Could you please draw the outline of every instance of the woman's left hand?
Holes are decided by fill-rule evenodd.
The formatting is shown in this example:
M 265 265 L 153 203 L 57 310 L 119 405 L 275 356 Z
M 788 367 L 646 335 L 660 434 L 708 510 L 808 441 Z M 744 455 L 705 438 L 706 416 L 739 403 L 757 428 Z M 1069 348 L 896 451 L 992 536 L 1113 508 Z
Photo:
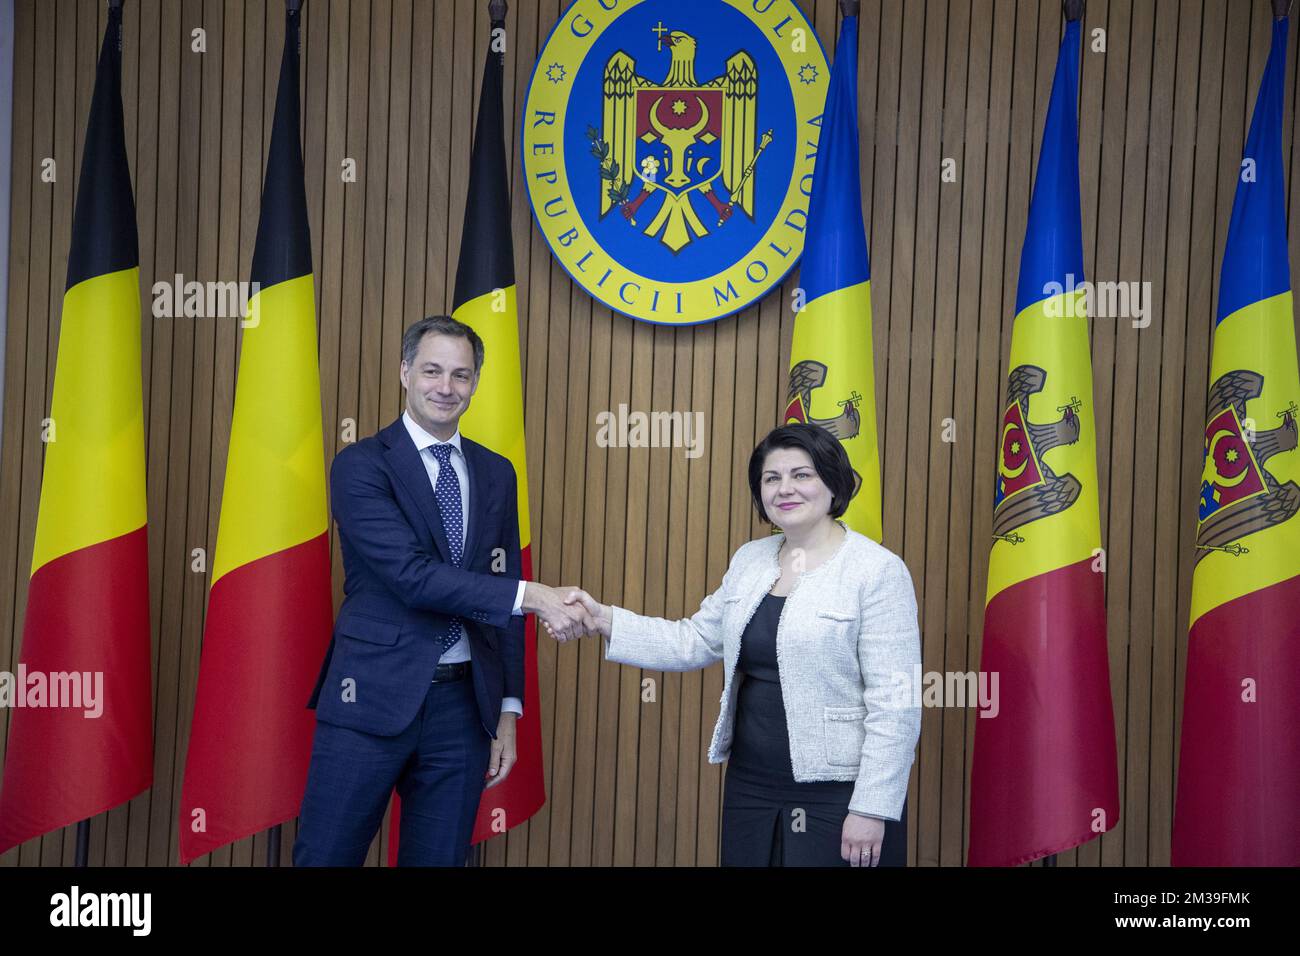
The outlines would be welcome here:
M 885 821 L 875 818 L 849 813 L 846 817 L 842 830 L 841 843 L 841 857 L 852 866 L 875 866 L 879 864 L 885 826 Z

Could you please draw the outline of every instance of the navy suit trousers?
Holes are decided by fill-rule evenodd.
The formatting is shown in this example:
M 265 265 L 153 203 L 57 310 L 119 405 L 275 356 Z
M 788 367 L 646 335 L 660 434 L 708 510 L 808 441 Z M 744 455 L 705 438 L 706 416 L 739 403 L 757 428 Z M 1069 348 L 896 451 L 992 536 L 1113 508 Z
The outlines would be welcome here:
M 416 719 L 399 735 L 385 738 L 318 720 L 293 856 L 294 866 L 361 866 L 382 820 L 391 793 L 395 787 L 402 798 L 398 866 L 464 866 L 490 757 L 491 737 L 484 731 L 475 702 L 472 676 L 458 680 L 431 684 Z

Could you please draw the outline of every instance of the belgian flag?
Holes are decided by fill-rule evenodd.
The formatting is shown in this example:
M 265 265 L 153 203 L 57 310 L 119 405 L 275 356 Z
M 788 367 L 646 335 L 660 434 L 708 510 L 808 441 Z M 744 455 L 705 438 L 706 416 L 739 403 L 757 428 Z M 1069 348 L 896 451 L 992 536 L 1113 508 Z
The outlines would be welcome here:
M 1297 419 L 1300 390 L 1287 238 L 1283 137 L 1288 18 L 1275 18 L 1271 46 L 1240 169 L 1224 253 L 1210 371 L 1192 594 L 1171 861 L 1176 866 L 1300 866 L 1300 564 L 1300 453 L 1297 449 Z
M 523 578 L 532 580 L 521 361 L 504 130 L 503 84 L 506 4 L 501 0 L 490 3 L 490 44 L 484 67 L 472 152 L 469 184 L 453 299 L 452 317 L 474 328 L 484 343 L 485 359 L 474 401 L 460 420 L 461 434 L 511 460 L 517 479 L 517 498 Z M 517 762 L 504 782 L 483 793 L 471 841 L 476 844 L 528 820 L 546 802 L 542 760 L 535 619 L 528 614 L 513 625 L 525 630 L 525 698 L 523 715 L 517 722 Z M 396 866 L 399 843 L 400 799 L 394 794 L 388 853 L 388 865 Z
M 299 91 L 299 3 L 290 3 L 251 278 L 255 285 L 244 322 L 230 440 L 194 714 L 185 771 L 180 826 L 182 862 L 297 816 L 305 785 L 314 730 L 315 713 L 306 706 L 331 635 L 332 607 L 326 486 L 313 277 L 301 147 Z
M 855 474 L 855 490 L 843 519 L 851 528 L 879 542 L 883 535 L 881 487 L 876 417 L 869 257 L 862 214 L 857 103 L 858 17 L 854 13 L 843 18 L 823 114 L 809 207 L 806 241 L 801 262 L 801 281 L 806 303 L 794 322 L 787 398 L 783 424 L 799 422 L 821 425 L 842 443 Z
M 0 698 L 14 710 L 0 799 L 0 852 L 39 835 L 110 809 L 146 790 L 152 783 L 152 696 L 138 239 L 133 195 L 125 146 L 121 92 L 122 10 L 112 5 L 99 57 L 77 192 L 53 391 L 18 679 Z
M 971 780 L 969 866 L 1013 866 L 1074 847 L 1115 826 L 1119 815 L 1117 760 L 1109 676 L 1090 349 L 1084 279 L 1077 136 L 1077 105 L 1082 3 L 1067 5 L 1067 23 L 1058 56 L 1022 251 L 1006 393 L 999 427 L 981 673 L 998 675 L 998 709 L 976 719 Z
M 471 160 L 471 169 L 453 299 L 452 317 L 473 327 L 484 343 L 485 359 L 473 402 L 460 421 L 461 433 L 511 460 L 517 479 L 517 499 L 523 579 L 532 580 L 531 547 L 520 347 L 504 128 L 503 83 L 506 3 L 497 1 L 490 5 L 491 40 L 484 67 Z M 542 754 L 535 618 L 529 615 L 515 620 L 525 634 L 525 698 L 523 715 L 517 722 L 517 762 L 504 783 L 483 792 L 471 842 L 477 843 L 528 820 L 545 802 Z

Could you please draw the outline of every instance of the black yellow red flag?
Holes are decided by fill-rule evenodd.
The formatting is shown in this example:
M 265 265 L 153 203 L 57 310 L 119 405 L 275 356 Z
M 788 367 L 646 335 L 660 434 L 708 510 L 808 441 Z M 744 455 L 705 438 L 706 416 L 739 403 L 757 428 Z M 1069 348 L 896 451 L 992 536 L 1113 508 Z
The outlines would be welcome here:
M 44 467 L 18 674 L 7 690 L 0 681 L 0 704 L 14 707 L 0 799 L 0 852 L 41 834 L 110 809 L 147 789 L 152 783 L 152 709 L 138 244 L 134 202 L 124 138 L 121 92 L 122 10 L 112 6 L 99 56 L 78 185 L 59 338 L 53 395 L 47 424 Z
M 306 706 L 333 630 L 326 488 L 314 289 L 300 136 L 299 57 L 300 12 L 290 5 L 251 277 L 255 286 L 244 322 L 230 439 L 194 715 L 183 783 L 180 840 L 182 862 L 297 816 L 305 786 L 316 714 Z
M 472 404 L 460 421 L 461 434 L 509 459 L 515 470 L 523 578 L 532 580 L 531 546 L 519 333 L 504 130 L 503 83 L 505 38 L 504 3 L 493 4 L 489 47 L 484 68 L 472 151 L 469 184 L 453 300 L 453 317 L 473 327 L 484 343 L 485 360 Z M 483 792 L 471 842 L 477 843 L 530 819 L 545 802 L 536 646 L 535 618 L 516 617 L 514 626 L 524 635 L 526 700 L 522 717 L 517 722 L 517 763 L 505 781 Z M 397 859 L 398 827 L 390 824 L 389 861 L 392 866 Z M 401 807 L 395 797 L 395 820 Z

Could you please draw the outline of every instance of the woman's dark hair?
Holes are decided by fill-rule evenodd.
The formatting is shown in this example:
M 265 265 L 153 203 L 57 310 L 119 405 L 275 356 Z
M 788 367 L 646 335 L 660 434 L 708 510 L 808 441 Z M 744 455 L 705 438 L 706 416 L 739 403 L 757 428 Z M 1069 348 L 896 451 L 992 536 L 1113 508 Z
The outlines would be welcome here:
M 796 423 L 782 426 L 771 431 L 755 448 L 749 461 L 748 474 L 753 501 L 761 520 L 769 524 L 773 523 L 766 513 L 762 503 L 761 481 L 764 464 L 768 455 L 776 449 L 801 449 L 808 454 L 819 477 L 832 493 L 830 516 L 837 519 L 845 513 L 852 497 L 855 484 L 854 475 L 848 456 L 841 443 L 825 429 L 816 425 Z

